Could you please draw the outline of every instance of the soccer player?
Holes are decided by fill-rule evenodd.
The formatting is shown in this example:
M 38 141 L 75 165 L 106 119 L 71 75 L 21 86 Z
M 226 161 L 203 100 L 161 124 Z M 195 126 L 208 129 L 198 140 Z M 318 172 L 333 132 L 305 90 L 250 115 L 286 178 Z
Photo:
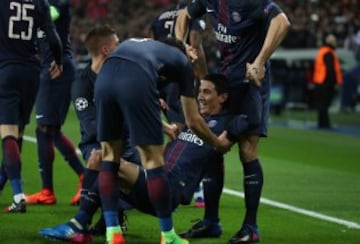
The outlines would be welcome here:
M 152 23 L 150 30 L 150 37 L 156 40 L 161 40 L 170 37 L 175 37 L 175 25 L 177 14 L 179 10 L 185 8 L 189 0 L 178 0 L 180 1 L 173 0 L 172 2 L 177 3 L 172 5 L 157 16 Z M 194 19 L 189 25 L 189 34 L 186 42 L 195 49 L 198 57 L 194 64 L 194 68 L 196 80 L 198 80 L 208 73 L 207 68 L 205 54 L 202 43 L 202 32 L 205 30 L 206 24 L 203 19 Z M 164 86 L 160 88 L 160 96 L 164 98 L 168 106 L 163 111 L 167 118 L 168 122 L 176 124 L 179 128 L 183 128 L 184 124 L 184 118 L 180 104 L 179 89 L 176 83 L 172 82 L 168 82 Z M 202 187 L 199 186 L 199 191 L 196 192 L 194 196 L 195 200 L 195 206 L 200 207 L 204 207 L 204 201 Z
M 87 163 L 87 167 L 85 168 L 80 201 L 80 209 L 86 208 L 91 208 L 92 203 L 88 201 L 88 195 L 94 194 L 98 195 L 97 188 L 95 193 L 90 190 L 97 179 L 100 168 L 101 160 L 101 146 L 96 137 L 96 117 L 94 97 L 94 87 L 97 75 L 101 68 L 104 61 L 111 52 L 115 49 L 119 42 L 119 39 L 115 31 L 107 25 L 94 27 L 87 35 L 85 41 L 86 48 L 91 58 L 90 62 L 84 69 L 79 71 L 78 75 L 73 84 L 71 94 L 76 113 L 80 123 L 81 135 L 81 141 L 79 147 L 83 156 Z M 126 160 L 140 164 L 140 160 L 137 152 L 135 148 L 128 144 L 122 157 Z M 81 213 L 78 218 L 85 218 Z M 99 207 L 95 206 L 94 212 Z M 80 237 L 71 237 L 76 239 Z M 124 140 L 129 141 L 125 137 Z
M 53 58 L 47 44 L 47 37 L 41 30 L 38 35 L 41 53 L 43 61 L 40 81 L 40 85 L 35 104 L 37 128 L 36 126 L 36 134 L 39 162 L 39 166 L 42 184 L 42 191 L 25 197 L 28 204 L 56 204 L 56 197 L 54 192 L 53 181 L 54 148 L 55 146 L 78 176 L 81 182 L 83 177 L 84 167 L 76 153 L 75 148 L 71 141 L 62 133 L 61 128 L 65 120 L 71 100 L 71 84 L 75 78 L 76 68 L 75 60 L 71 50 L 69 32 L 71 17 L 71 6 L 69 0 L 49 0 L 51 7 L 52 18 L 61 39 L 63 46 L 64 71 L 61 76 L 54 80 L 51 80 L 47 72 L 48 67 Z M 77 192 L 70 202 L 70 204 L 78 204 L 80 197 L 81 184 L 78 186 Z
M 54 57 L 50 62 L 46 72 L 52 80 L 59 76 L 62 70 L 62 46 L 60 40 L 50 16 L 50 9 L 47 1 L 43 0 L 24 1 L 20 0 L 2 0 L 0 3 L 0 115 L 0 133 L 2 141 L 2 152 L 3 156 L 2 163 L 2 168 L 5 172 L 2 173 L 2 185 L 9 179 L 13 192 L 14 198 L 12 204 L 4 209 L 6 212 L 15 213 L 22 213 L 26 212 L 26 208 L 21 179 L 21 160 L 20 151 L 21 139 L 25 126 L 29 123 L 29 119 L 35 100 L 37 90 L 40 71 L 40 62 L 37 51 L 36 43 L 36 34 L 39 27 L 48 35 L 47 43 Z
M 248 242 L 256 242 L 260 239 L 257 227 L 257 213 L 263 182 L 263 174 L 258 155 L 258 145 L 260 137 L 267 137 L 267 123 L 269 111 L 270 81 L 270 67 L 268 59 L 280 44 L 286 34 L 290 24 L 286 16 L 276 3 L 270 0 L 247 0 L 243 1 L 229 0 L 214 1 L 194 0 L 182 11 L 178 15 L 175 29 L 177 38 L 184 40 L 187 32 L 189 20 L 206 14 L 210 16 L 217 40 L 219 50 L 221 54 L 222 62 L 221 72 L 227 76 L 231 87 L 229 95 L 230 111 L 234 116 L 231 133 L 227 134 L 229 141 L 238 144 L 240 158 L 243 168 L 244 176 L 243 181 L 244 187 L 246 212 L 239 231 L 230 239 L 229 243 L 234 244 Z M 243 116 L 248 117 L 248 133 L 244 134 L 236 131 L 239 122 Z M 203 229 L 203 226 L 196 226 Z
M 190 204 L 192 196 L 202 178 L 206 179 L 208 175 L 223 169 L 223 155 L 217 151 L 210 145 L 206 143 L 192 132 L 189 128 L 185 128 L 175 139 L 167 144 L 165 152 L 165 173 L 168 177 L 171 194 L 171 209 L 175 209 L 181 204 Z M 213 132 L 218 135 L 224 130 L 230 117 L 224 108 L 228 97 L 228 83 L 226 79 L 223 75 L 215 74 L 211 74 L 206 76 L 201 80 L 198 95 L 199 109 L 201 114 Z M 124 162 L 120 164 L 119 177 L 123 180 L 124 184 L 121 193 L 121 197 L 142 212 L 156 216 L 155 208 L 152 206 L 145 178 L 145 169 L 129 162 Z M 83 211 L 84 215 L 88 215 L 87 219 L 91 219 L 90 215 L 94 212 L 90 210 L 85 208 L 77 213 L 69 222 L 50 228 L 45 228 L 40 231 L 42 236 L 68 241 L 74 241 L 75 236 L 79 243 L 92 238 L 86 230 L 89 223 L 83 218 L 79 218 L 79 212 Z M 213 234 L 220 233 L 219 225 L 217 229 L 213 229 Z M 100 200 L 93 197 L 95 194 L 88 196 L 95 202 Z M 67 233 L 71 233 L 71 239 L 69 234 Z
M 166 243 L 184 243 L 176 233 L 173 228 L 171 209 L 170 203 L 171 199 L 167 176 L 164 172 L 163 145 L 163 131 L 160 112 L 158 89 L 158 83 L 170 81 L 179 83 L 181 100 L 186 123 L 190 129 L 206 142 L 212 145 L 220 151 L 225 151 L 229 148 L 224 134 L 219 138 L 210 130 L 198 111 L 196 100 L 194 97 L 193 70 L 189 59 L 197 58 L 191 49 L 187 49 L 189 58 L 185 55 L 185 48 L 183 43 L 170 38 L 166 43 L 148 39 L 136 39 L 132 38 L 122 42 L 109 56 L 105 62 L 98 76 L 95 86 L 95 97 L 97 120 L 97 133 L 98 139 L 101 143 L 103 159 L 99 176 L 99 188 L 107 230 L 107 241 L 111 243 L 115 240 L 124 240 L 119 225 L 116 211 L 118 198 L 116 192 L 117 177 L 116 177 L 122 151 L 121 128 L 125 121 L 129 127 L 130 143 L 136 146 L 140 154 L 142 164 L 146 171 L 150 199 L 159 219 L 161 232 Z

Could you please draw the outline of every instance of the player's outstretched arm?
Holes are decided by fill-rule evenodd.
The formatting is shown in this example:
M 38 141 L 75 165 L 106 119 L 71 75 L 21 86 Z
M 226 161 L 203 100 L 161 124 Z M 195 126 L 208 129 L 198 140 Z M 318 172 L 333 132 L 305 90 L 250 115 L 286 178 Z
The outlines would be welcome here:
M 175 29 L 175 37 L 180 40 L 184 42 L 185 42 L 188 33 L 189 23 L 189 22 L 191 18 L 187 10 L 187 8 L 186 8 L 179 11 L 178 10 L 178 15 L 176 20 Z

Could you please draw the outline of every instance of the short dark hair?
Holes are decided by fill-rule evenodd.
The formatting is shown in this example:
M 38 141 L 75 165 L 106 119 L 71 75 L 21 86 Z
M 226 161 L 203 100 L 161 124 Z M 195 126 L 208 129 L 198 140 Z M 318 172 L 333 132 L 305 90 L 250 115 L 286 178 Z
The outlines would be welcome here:
M 200 80 L 205 80 L 210 81 L 213 83 L 218 94 L 228 93 L 229 91 L 229 84 L 228 80 L 224 75 L 217 73 L 211 73 L 206 75 Z
M 89 53 L 97 55 L 101 47 L 108 39 L 109 38 L 116 34 L 115 30 L 108 25 L 100 25 L 102 26 L 97 26 L 90 30 L 86 36 L 85 41 L 85 45 Z

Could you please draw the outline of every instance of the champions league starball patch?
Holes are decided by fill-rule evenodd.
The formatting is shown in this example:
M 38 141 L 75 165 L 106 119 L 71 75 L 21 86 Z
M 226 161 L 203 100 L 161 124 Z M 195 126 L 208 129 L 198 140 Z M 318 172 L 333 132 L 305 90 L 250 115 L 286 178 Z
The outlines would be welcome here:
M 75 106 L 76 110 L 81 111 L 82 111 L 88 107 L 89 105 L 89 104 L 86 98 L 80 97 L 76 99 L 75 102 Z
M 215 120 L 212 120 L 208 121 L 208 124 L 209 128 L 212 128 L 216 126 L 218 122 Z

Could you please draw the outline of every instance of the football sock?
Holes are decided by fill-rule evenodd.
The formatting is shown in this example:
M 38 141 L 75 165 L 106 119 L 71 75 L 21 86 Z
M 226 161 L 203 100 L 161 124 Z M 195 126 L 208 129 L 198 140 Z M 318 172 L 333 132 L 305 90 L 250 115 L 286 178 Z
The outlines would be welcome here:
M 4 164 L 2 161 L 0 169 L 0 192 L 2 191 L 6 183 L 8 178 L 6 173 Z
M 83 230 L 83 228 L 89 226 L 91 222 L 92 217 L 91 216 L 93 215 L 89 215 L 86 211 L 80 209 L 75 216 L 75 217 L 70 220 L 79 230 Z M 80 227 L 81 225 L 81 229 Z
M 36 129 L 37 145 L 39 161 L 40 175 L 41 173 L 42 182 L 42 186 L 43 190 L 45 188 L 50 190 L 53 191 L 53 174 L 54 152 L 54 140 L 53 133 L 51 132 L 44 132 L 39 129 Z
M 21 153 L 22 149 L 23 141 L 23 137 L 22 136 L 17 139 L 17 140 L 20 153 Z
M 85 168 L 84 171 L 84 176 L 82 184 L 82 188 L 85 189 L 89 190 L 93 185 L 97 179 L 99 174 L 99 171 L 87 168 Z
M 261 193 L 263 182 L 263 174 L 261 166 L 259 160 L 255 158 L 255 160 L 243 164 L 244 172 L 244 186 L 245 200 L 246 212 L 244 222 L 244 224 L 256 225 L 256 219 Z
M 15 203 L 19 203 L 22 199 L 25 199 L 25 197 L 24 193 L 18 193 L 20 194 L 15 194 L 13 198 Z M 21 185 L 21 182 L 20 183 Z
M 147 180 L 147 186 L 150 200 L 155 209 L 157 215 L 159 219 L 160 225 L 160 229 L 163 231 L 167 231 L 171 230 L 173 226 L 171 214 L 171 206 L 170 191 L 167 176 L 165 173 L 164 167 L 162 166 L 155 168 L 146 170 Z
M 70 166 L 76 173 L 79 176 L 84 173 L 84 167 L 82 163 L 76 153 L 75 148 L 72 142 L 60 131 L 56 131 L 54 135 L 54 142 L 56 147 L 60 152 L 64 158 L 68 163 Z
M 76 215 L 75 218 L 83 223 L 86 223 L 87 219 L 84 219 L 88 217 L 90 218 L 88 220 L 90 224 L 92 220 L 92 218 L 97 210 L 101 204 L 99 194 L 99 187 L 98 182 L 96 179 L 92 187 L 89 189 L 85 191 L 82 190 L 81 194 L 80 203 L 80 210 L 78 213 L 80 215 Z M 80 211 L 83 211 L 88 215 L 84 217 Z
M 84 171 L 84 175 L 82 185 L 80 203 L 80 208 L 83 200 L 89 201 L 98 201 L 94 199 L 90 199 L 92 195 L 93 196 L 96 196 L 97 200 L 98 198 L 98 190 L 96 190 L 96 193 L 92 192 L 89 196 L 89 190 L 90 192 L 93 185 L 94 185 L 97 180 L 99 173 L 99 171 L 91 169 L 85 168 Z M 97 186 L 98 188 L 98 183 Z
M 118 193 L 117 184 L 118 180 L 118 176 L 117 174 L 119 166 L 117 163 L 109 161 L 103 161 L 101 164 L 101 170 L 99 174 L 99 189 L 104 216 L 107 227 L 119 226 L 118 215 L 117 216 L 118 198 L 119 198 Z
M 205 208 L 204 219 L 213 222 L 219 222 L 219 208 L 220 198 L 222 191 L 224 183 L 224 164 L 223 162 L 220 164 L 213 164 L 209 167 L 205 173 L 203 181 Z
M 21 164 L 20 153 L 18 145 L 17 140 L 15 137 L 11 136 L 7 136 L 2 139 L 2 141 L 3 163 L 13 191 L 14 196 L 18 194 L 22 194 L 23 192 L 21 178 Z

